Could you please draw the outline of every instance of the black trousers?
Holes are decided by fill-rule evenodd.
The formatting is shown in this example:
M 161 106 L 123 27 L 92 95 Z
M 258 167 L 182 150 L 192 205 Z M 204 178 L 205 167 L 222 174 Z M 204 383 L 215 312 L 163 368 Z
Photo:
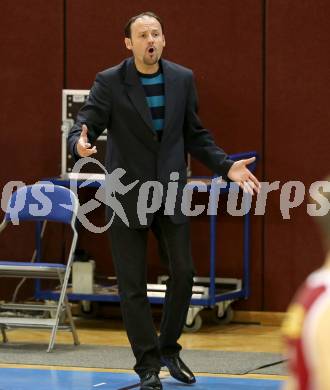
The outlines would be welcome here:
M 192 291 L 194 271 L 191 252 L 189 223 L 175 225 L 168 216 L 164 216 L 161 211 L 155 214 L 151 228 L 158 239 L 162 260 L 168 262 L 169 278 L 167 282 L 167 288 L 163 310 L 159 338 L 153 322 L 150 304 L 147 298 L 147 273 L 146 254 L 149 229 L 132 229 L 120 226 L 111 226 L 110 232 L 112 255 L 117 276 L 121 301 L 121 307 L 124 323 L 131 346 L 136 359 L 135 370 L 140 376 L 149 370 L 160 371 L 160 355 L 171 355 L 178 354 L 182 347 L 177 342 L 182 332 L 190 302 Z

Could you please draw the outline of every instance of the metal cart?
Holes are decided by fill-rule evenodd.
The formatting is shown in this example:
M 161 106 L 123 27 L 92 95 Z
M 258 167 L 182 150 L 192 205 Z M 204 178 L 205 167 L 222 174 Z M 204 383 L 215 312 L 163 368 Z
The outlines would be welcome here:
M 216 277 L 216 262 L 221 261 L 216 258 L 217 240 L 217 215 L 209 215 L 210 249 L 210 258 L 209 277 L 196 277 L 194 280 L 193 293 L 184 329 L 185 331 L 192 332 L 199 330 L 202 325 L 202 318 L 200 314 L 201 310 L 205 308 L 211 308 L 215 310 L 215 314 L 214 319 L 219 323 L 227 323 L 231 321 L 233 316 L 233 311 L 231 305 L 235 300 L 248 298 L 250 293 L 249 285 L 250 273 L 250 210 L 243 217 L 243 251 L 242 255 L 243 271 L 243 279 L 225 278 Z M 114 283 L 109 287 L 97 286 L 93 294 L 86 294 L 68 293 L 69 301 L 92 302 L 119 302 L 120 300 L 116 283 L 114 279 Z M 165 296 L 166 287 L 165 283 L 167 276 L 160 276 L 157 281 L 157 284 L 148 284 L 148 297 L 151 304 L 163 304 Z M 41 289 L 40 285 L 37 281 L 35 291 L 35 298 L 42 300 L 51 300 L 58 299 L 59 293 L 56 291 L 46 291 Z M 257 152 L 247 152 L 231 155 L 230 159 L 237 160 L 244 159 L 257 156 Z M 69 187 L 71 180 L 60 178 L 47 179 L 55 184 Z M 211 178 L 206 178 L 194 177 L 189 180 L 193 183 L 202 179 L 207 181 L 208 190 L 211 189 Z M 87 186 L 94 187 L 98 187 L 102 185 L 102 180 L 96 180 L 87 184 Z M 255 172 L 256 165 L 256 161 L 248 167 Z M 227 187 L 221 190 L 221 194 L 229 192 L 229 183 Z M 82 184 L 84 180 L 77 179 L 77 185 Z M 37 249 L 41 247 L 39 242 Z M 40 231 L 36 233 L 40 236 Z

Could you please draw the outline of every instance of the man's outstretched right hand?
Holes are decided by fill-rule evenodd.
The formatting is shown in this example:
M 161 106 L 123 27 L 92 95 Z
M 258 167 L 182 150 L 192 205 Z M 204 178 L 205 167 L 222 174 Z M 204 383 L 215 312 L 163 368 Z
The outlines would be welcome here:
M 88 157 L 98 152 L 97 151 L 96 146 L 92 147 L 88 140 L 88 129 L 86 125 L 82 125 L 82 131 L 80 135 L 80 137 L 77 143 L 77 152 L 80 157 Z

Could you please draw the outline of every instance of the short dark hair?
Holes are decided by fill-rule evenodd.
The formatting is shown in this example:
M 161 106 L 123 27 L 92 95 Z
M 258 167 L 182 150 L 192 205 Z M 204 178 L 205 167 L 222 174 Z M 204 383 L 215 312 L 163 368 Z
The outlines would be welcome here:
M 160 23 L 162 30 L 162 32 L 164 32 L 164 28 L 163 23 L 159 16 L 152 12 L 148 11 L 135 16 L 131 17 L 125 26 L 124 31 L 125 37 L 127 38 L 131 38 L 131 26 L 136 20 L 145 16 L 148 16 L 154 18 Z

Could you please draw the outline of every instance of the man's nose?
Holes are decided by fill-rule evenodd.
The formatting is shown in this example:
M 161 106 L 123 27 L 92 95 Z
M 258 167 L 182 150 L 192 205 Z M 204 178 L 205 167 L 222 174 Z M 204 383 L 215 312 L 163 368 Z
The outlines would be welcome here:
M 154 42 L 154 38 L 152 34 L 149 34 L 148 37 L 148 42 L 150 43 Z

